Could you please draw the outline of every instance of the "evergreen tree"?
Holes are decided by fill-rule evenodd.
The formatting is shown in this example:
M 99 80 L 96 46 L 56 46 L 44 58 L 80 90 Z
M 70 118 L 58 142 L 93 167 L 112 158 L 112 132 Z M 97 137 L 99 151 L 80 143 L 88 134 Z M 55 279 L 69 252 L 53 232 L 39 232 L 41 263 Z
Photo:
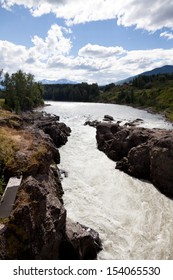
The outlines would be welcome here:
M 17 72 L 12 74 L 11 77 L 7 72 L 5 75 L 3 84 L 5 88 L 5 102 L 6 106 L 13 110 L 17 112 L 31 110 L 36 107 L 40 105 L 43 105 L 42 92 L 43 90 L 42 85 L 34 81 L 34 77 L 31 73 L 27 74 L 20 70 Z

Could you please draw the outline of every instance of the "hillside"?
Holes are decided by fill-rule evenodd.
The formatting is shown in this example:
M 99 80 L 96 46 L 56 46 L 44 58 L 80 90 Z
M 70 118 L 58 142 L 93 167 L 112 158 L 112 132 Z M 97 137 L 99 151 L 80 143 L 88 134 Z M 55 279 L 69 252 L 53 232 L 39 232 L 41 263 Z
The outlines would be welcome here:
M 133 79 L 133 81 L 129 83 L 125 83 L 122 85 L 115 85 L 111 84 L 111 86 L 106 86 L 100 95 L 99 102 L 108 102 L 112 103 L 125 104 L 133 106 L 145 108 L 149 108 L 156 112 L 163 112 L 167 118 L 173 121 L 173 73 L 171 74 L 144 75 L 146 76 L 141 75 Z
M 169 74 L 173 73 L 173 66 L 171 65 L 167 65 L 153 69 L 149 71 L 143 72 L 137 75 L 129 77 L 125 79 L 119 81 L 114 84 L 118 85 L 122 85 L 123 83 L 127 83 L 131 82 L 131 81 L 139 76 L 148 76 L 162 74 Z

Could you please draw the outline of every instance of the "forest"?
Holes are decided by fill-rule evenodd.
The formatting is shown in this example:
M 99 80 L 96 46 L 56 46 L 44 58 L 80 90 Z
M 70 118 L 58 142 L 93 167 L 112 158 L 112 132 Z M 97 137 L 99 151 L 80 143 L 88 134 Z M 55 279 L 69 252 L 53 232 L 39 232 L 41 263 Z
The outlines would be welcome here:
M 99 97 L 99 88 L 97 84 L 94 84 L 83 83 L 79 84 L 48 84 L 44 85 L 44 91 L 43 96 L 44 100 L 62 101 L 66 101 L 85 102 L 96 102 Z

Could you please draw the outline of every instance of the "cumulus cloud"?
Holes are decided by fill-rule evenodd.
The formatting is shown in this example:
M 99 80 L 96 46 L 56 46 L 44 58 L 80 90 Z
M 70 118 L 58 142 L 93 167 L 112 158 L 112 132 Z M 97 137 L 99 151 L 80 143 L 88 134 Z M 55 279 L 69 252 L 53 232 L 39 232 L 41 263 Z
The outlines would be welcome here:
M 88 0 L 84 2 L 83 0 L 15 0 L 0 0 L 1 6 L 7 9 L 9 9 L 15 5 L 22 5 L 30 10 L 33 16 L 40 16 L 51 12 L 55 14 L 59 18 L 64 18 L 68 25 L 82 23 L 99 20 L 113 19 L 117 19 L 118 25 L 129 26 L 133 26 L 137 28 L 141 28 L 150 31 L 155 31 L 165 27 L 169 28 L 173 28 L 173 0 L 147 0 L 143 1 L 139 0 L 128 0 L 124 1 L 120 0 Z
M 115 46 L 117 47 L 107 47 L 96 45 L 87 44 L 87 45 L 80 49 L 79 52 L 79 56 L 95 57 L 99 57 L 101 58 L 119 55 L 121 55 L 126 52 L 125 51 L 122 47 Z
M 68 32 L 68 30 L 66 28 L 59 26 L 56 24 L 53 24 L 48 32 L 46 39 L 44 40 L 36 35 L 32 38 L 32 43 L 33 41 L 34 47 L 30 50 L 33 51 L 34 51 L 44 58 L 44 59 L 52 55 L 57 54 L 68 54 L 72 46 L 71 40 L 69 38 L 65 38 L 64 36 L 64 32 Z
M 171 32 L 165 31 L 166 32 L 162 32 L 160 35 L 160 37 L 163 37 L 169 39 L 167 40 L 172 40 L 173 38 L 173 33 Z
M 43 72 L 47 67 L 48 61 L 53 57 L 58 56 L 62 56 L 68 55 L 71 49 L 72 45 L 71 41 L 68 37 L 69 30 L 54 23 L 49 30 L 45 39 L 43 39 L 36 35 L 32 39 L 33 46 L 29 48 L 24 47 L 26 46 L 16 45 L 7 41 L 0 41 L 0 58 L 1 64 L 5 70 L 5 71 L 12 72 L 16 71 L 20 68 L 26 71 L 32 71 L 37 74 Z
M 11 71 L 14 71 L 19 68 L 18 67 L 19 65 L 23 65 L 25 60 L 28 58 L 27 53 L 27 48 L 26 50 L 25 46 L 17 45 L 7 41 L 0 41 L 0 55 L 1 67 L 4 69 L 9 69 L 9 65 L 11 69 Z
M 173 64 L 173 48 L 168 50 L 163 49 L 143 50 L 125 50 L 120 46 L 104 47 L 106 46 L 88 44 L 81 48 L 76 56 L 71 56 L 71 49 L 72 45 L 68 35 L 69 31 L 57 25 L 52 25 L 45 39 L 35 36 L 32 39 L 33 46 L 29 48 L 21 45 L 16 45 L 7 41 L 0 41 L 0 59 L 2 68 L 10 73 L 14 72 L 20 69 L 26 72 L 32 72 L 37 80 L 46 79 L 54 80 L 64 78 L 80 82 L 84 81 L 89 82 L 96 82 L 99 84 L 105 84 L 117 81 L 142 72 L 148 70 L 167 64 Z

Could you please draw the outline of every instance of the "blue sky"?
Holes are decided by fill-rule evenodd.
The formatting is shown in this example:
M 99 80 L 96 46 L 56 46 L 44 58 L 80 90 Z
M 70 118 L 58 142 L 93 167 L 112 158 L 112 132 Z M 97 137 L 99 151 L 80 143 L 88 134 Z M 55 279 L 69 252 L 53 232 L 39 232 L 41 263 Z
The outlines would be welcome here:
M 34 74 L 36 80 L 47 79 L 51 80 L 66 79 L 80 82 L 85 81 L 90 83 L 95 82 L 99 84 L 105 84 L 117 81 L 148 70 L 168 64 L 173 64 L 173 0 L 128 0 L 124 1 L 120 0 L 89 0 L 84 2 L 83 0 L 0 0 L 0 68 L 3 68 L 5 72 L 13 73 L 20 69 L 26 72 Z

